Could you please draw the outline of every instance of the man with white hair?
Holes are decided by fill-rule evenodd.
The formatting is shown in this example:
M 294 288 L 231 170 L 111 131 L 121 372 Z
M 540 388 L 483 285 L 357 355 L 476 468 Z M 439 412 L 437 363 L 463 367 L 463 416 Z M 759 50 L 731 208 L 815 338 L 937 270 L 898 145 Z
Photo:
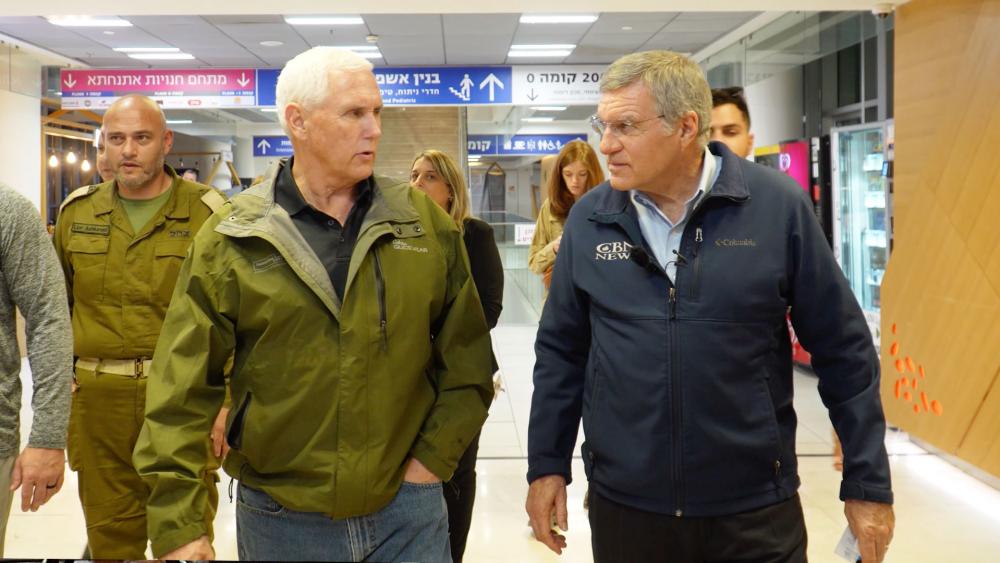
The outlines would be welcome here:
M 558 554 L 567 543 L 556 527 L 567 529 L 566 486 L 571 479 L 570 464 L 581 418 L 586 438 L 581 450 L 589 487 L 591 535 L 595 562 L 746 563 L 798 563 L 806 560 L 807 535 L 798 490 L 790 344 L 785 315 L 789 308 L 795 332 L 812 355 L 820 393 L 844 445 L 845 466 L 839 494 L 865 563 L 882 561 L 894 528 L 889 464 L 884 443 L 886 425 L 879 393 L 879 363 L 865 318 L 816 221 L 811 202 L 788 176 L 743 159 L 718 141 L 709 142 L 710 89 L 698 64 L 682 55 L 664 50 L 630 54 L 612 63 L 601 79 L 601 100 L 591 121 L 607 159 L 611 178 L 576 202 L 567 220 L 535 346 L 534 388 L 528 434 L 529 490 L 526 506 L 536 538 Z
M 381 129 L 382 100 L 369 62 L 351 52 L 320 46 L 295 57 L 285 65 L 277 83 L 278 118 L 293 144 L 294 157 L 277 162 L 262 182 L 234 197 L 199 233 L 183 270 L 156 354 L 167 359 L 154 365 L 146 423 L 134 458 L 151 489 L 148 508 L 154 555 L 167 559 L 207 559 L 214 554 L 204 522 L 204 502 L 209 488 L 198 478 L 207 457 L 197 438 L 209 425 L 224 395 L 223 367 L 227 357 L 236 354 L 230 382 L 235 405 L 225 435 L 232 449 L 223 467 L 240 482 L 237 493 L 237 535 L 240 560 L 449 561 L 447 518 L 441 483 L 450 477 L 467 446 L 484 422 L 492 395 L 490 343 L 459 230 L 449 216 L 420 191 L 372 175 Z

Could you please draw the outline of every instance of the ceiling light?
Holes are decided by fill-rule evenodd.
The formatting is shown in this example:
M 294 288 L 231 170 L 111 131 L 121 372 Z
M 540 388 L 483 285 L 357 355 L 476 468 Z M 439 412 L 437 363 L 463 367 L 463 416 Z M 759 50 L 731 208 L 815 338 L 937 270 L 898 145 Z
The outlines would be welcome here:
M 567 106 L 532 106 L 530 109 L 537 111 L 565 111 L 567 108 Z
M 114 16 L 102 16 L 98 17 L 84 16 L 74 16 L 49 16 L 46 18 L 50 24 L 67 27 L 131 27 L 132 25 L 130 21 Z
M 578 14 L 573 15 L 521 15 L 519 22 L 527 24 L 549 24 L 572 23 L 592 23 L 598 19 L 598 15 Z
M 633 26 L 631 26 L 625 25 L 627 26 L 622 26 L 621 29 L 623 31 L 631 31 L 633 30 Z
M 294 25 L 360 25 L 364 24 L 364 20 L 360 17 L 311 17 L 307 16 L 297 17 L 292 17 L 286 16 L 284 19 L 287 24 Z
M 81 171 L 84 172 L 89 172 L 91 169 L 91 165 L 88 159 L 81 162 Z
M 281 46 L 284 44 L 282 41 L 274 40 L 266 40 L 264 41 L 260 41 L 259 44 L 266 47 L 274 47 Z
M 522 45 L 516 44 L 509 47 L 512 50 L 571 50 L 575 48 L 576 44 L 542 44 L 532 45 L 524 44 Z
M 571 51 L 569 50 L 559 50 L 523 51 L 512 51 L 514 50 L 508 52 L 508 57 L 536 58 L 553 57 L 565 57 L 570 55 Z
M 196 58 L 192 55 L 187 53 L 136 53 L 128 54 L 128 57 L 139 60 L 190 60 Z
M 65 160 L 67 164 L 75 164 L 77 161 L 77 157 L 75 153 L 76 152 L 70 151 L 65 155 Z
M 277 108 L 266 107 L 268 108 L 260 108 L 260 111 L 263 112 L 271 113 L 275 113 L 278 111 Z
M 54 154 L 52 154 L 48 160 L 48 164 L 50 168 L 54 168 L 59 166 L 59 161 L 58 157 Z
M 556 118 L 549 116 L 551 117 L 527 117 L 521 118 L 521 121 L 524 122 L 534 123 L 551 122 Z
M 173 120 L 169 119 L 165 121 L 168 124 L 191 124 L 193 121 L 189 119 L 175 119 Z
M 125 53 L 173 53 L 180 52 L 180 49 L 175 47 L 120 47 L 112 49 L 115 51 Z
M 115 33 L 114 31 L 106 30 L 102 32 L 105 35 L 114 35 Z

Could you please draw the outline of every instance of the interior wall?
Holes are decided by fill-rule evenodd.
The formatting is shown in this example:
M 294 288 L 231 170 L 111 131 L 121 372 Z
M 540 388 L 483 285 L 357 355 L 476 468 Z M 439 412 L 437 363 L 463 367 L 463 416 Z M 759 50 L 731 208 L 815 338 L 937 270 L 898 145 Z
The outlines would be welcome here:
M 4 132 L 0 137 L 0 155 L 3 155 L 3 166 L 0 166 L 0 181 L 10 186 L 28 198 L 37 208 L 41 208 L 41 151 L 40 98 L 11 92 L 0 89 L 0 131 Z
M 882 396 L 890 423 L 993 474 L 1000 476 L 1000 386 L 997 379 L 1000 366 L 1000 240 L 1000 185 L 995 148 L 1000 145 L 1000 106 L 996 102 L 1000 84 L 1000 44 L 1000 2 L 993 0 L 911 0 L 896 12 L 894 250 L 884 277 L 882 289 Z
M 465 140 L 460 133 L 465 126 L 461 122 L 461 107 L 436 107 L 402 108 L 385 108 L 382 113 L 382 135 L 379 145 L 375 168 L 377 174 L 401 180 L 407 180 L 413 159 L 420 151 L 427 149 L 436 149 L 444 152 L 453 158 L 464 171 L 465 165 L 465 153 L 462 146 Z
M 210 154 L 194 155 L 183 155 L 183 153 L 218 153 L 227 160 L 232 161 L 233 157 L 232 144 L 180 133 L 175 131 L 173 148 L 166 158 L 166 163 L 177 170 L 193 168 L 198 170 L 198 182 L 206 182 L 216 161 L 220 156 Z M 211 185 L 223 190 L 231 188 L 231 174 L 224 164 L 219 167 Z
M 744 90 L 751 119 L 751 130 L 755 136 L 755 146 L 760 147 L 803 138 L 803 68 L 799 66 L 748 86 Z

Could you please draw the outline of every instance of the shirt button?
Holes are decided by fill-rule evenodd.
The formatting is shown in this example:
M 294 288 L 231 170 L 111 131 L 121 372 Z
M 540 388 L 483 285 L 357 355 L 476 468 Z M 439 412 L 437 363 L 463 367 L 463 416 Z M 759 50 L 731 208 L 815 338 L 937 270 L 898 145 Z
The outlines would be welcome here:
M 332 220 L 328 220 L 327 222 L 327 226 L 332 227 L 333 227 L 336 225 L 336 221 Z

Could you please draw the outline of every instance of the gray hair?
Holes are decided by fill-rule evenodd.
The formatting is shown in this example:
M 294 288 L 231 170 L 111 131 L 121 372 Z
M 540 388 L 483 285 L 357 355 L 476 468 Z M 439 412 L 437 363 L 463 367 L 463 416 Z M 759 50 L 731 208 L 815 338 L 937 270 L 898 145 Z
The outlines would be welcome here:
M 321 103 L 331 94 L 329 82 L 330 74 L 334 71 L 372 70 L 373 66 L 368 60 L 351 51 L 334 47 L 318 46 L 301 53 L 286 63 L 278 78 L 276 88 L 276 101 L 279 122 L 285 133 L 289 133 L 285 117 L 285 108 L 293 102 L 306 107 L 313 107 Z
M 614 61 L 605 72 L 600 83 L 601 93 L 616 90 L 640 81 L 648 87 L 655 100 L 657 110 L 669 124 L 676 123 L 686 112 L 693 111 L 698 117 L 699 122 L 698 141 L 703 145 L 707 145 L 710 134 L 710 118 L 712 106 L 711 90 L 701 68 L 691 59 L 678 53 L 662 50 L 632 53 Z

